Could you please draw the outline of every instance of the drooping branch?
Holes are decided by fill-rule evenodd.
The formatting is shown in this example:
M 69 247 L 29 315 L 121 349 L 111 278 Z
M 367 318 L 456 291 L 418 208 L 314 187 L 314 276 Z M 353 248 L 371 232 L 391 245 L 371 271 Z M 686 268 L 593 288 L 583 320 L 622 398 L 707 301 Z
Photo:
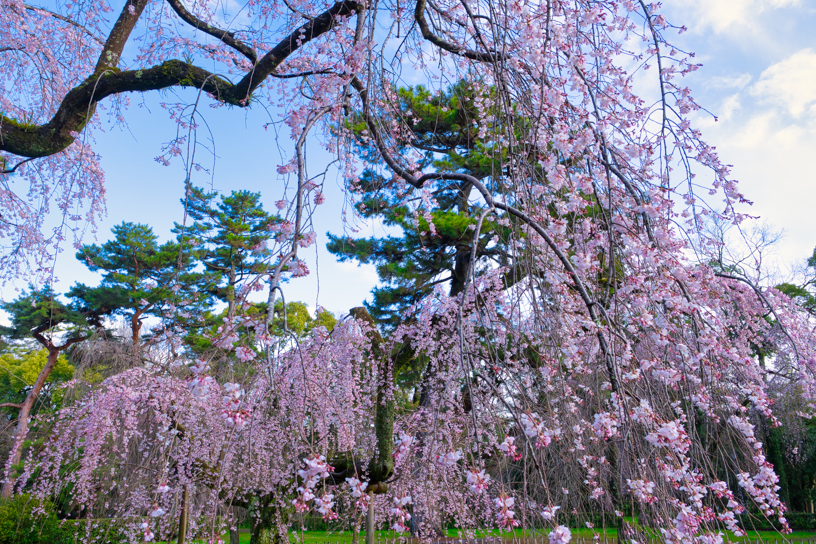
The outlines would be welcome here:
M 510 205 L 495 201 L 489 190 L 476 178 L 467 174 L 455 173 L 431 173 L 417 177 L 398 164 L 387 148 L 370 111 L 366 89 L 357 78 L 352 78 L 352 84 L 362 100 L 365 121 L 383 160 L 397 175 L 416 188 L 422 188 L 426 182 L 435 179 L 466 181 L 472 184 L 481 194 L 490 208 L 500 209 L 519 219 L 539 234 L 554 253 L 572 280 L 574 285 L 587 309 L 593 322 L 598 323 L 599 319 L 597 304 L 592 298 L 582 282 L 569 258 L 558 246 L 549 234 L 538 222 L 522 211 Z M 619 390 L 615 366 L 606 336 L 599 328 L 596 334 L 604 357 L 613 391 Z
M 26 4 L 24 6 L 26 10 L 48 15 L 75 27 L 82 31 L 92 39 L 101 45 L 104 45 L 104 40 L 101 39 L 87 28 L 79 23 L 71 19 L 53 11 L 40 7 Z
M 197 18 L 184 7 L 180 0 L 168 0 L 169 5 L 182 20 L 197 29 L 221 41 L 244 55 L 254 65 L 257 61 L 257 56 L 254 50 L 246 44 L 237 39 L 234 33 L 217 28 Z
M 798 359 L 801 359 L 797 344 L 791 336 L 777 313 L 775 308 L 767 299 L 758 286 L 746 278 L 718 272 L 714 272 L 714 275 L 722 278 L 745 283 L 750 287 L 761 301 L 768 309 L 769 313 L 773 315 L 785 336 L 787 337 Z
M 0 114 L 0 150 L 30 158 L 49 156 L 59 152 L 71 145 L 93 116 L 96 104 L 107 97 L 127 92 L 143 92 L 174 87 L 189 87 L 201 89 L 223 103 L 244 107 L 248 105 L 250 97 L 266 78 L 270 77 L 281 63 L 302 46 L 335 28 L 340 18 L 351 15 L 362 9 L 356 0 L 345 0 L 336 3 L 322 14 L 297 28 L 261 58 L 251 71 L 236 84 L 190 63 L 174 59 L 146 69 L 121 71 L 116 67 L 123 48 L 147 0 L 129 0 L 113 29 L 100 56 L 95 73 L 67 93 L 51 120 L 41 125 L 23 124 Z

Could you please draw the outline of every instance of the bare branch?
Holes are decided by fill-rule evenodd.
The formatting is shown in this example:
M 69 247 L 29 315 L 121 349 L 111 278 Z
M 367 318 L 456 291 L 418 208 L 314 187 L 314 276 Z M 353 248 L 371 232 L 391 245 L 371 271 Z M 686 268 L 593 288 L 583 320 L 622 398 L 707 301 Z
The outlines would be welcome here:
M 477 61 L 490 63 L 499 61 L 504 59 L 504 54 L 497 52 L 481 52 L 472 50 L 456 45 L 445 40 L 434 34 L 429 25 L 425 17 L 425 13 L 426 0 L 418 0 L 416 6 L 414 16 L 422 34 L 423 38 L 444 50 L 469 59 Z
M 234 33 L 217 28 L 197 18 L 184 7 L 180 0 L 168 0 L 169 5 L 182 20 L 197 29 L 221 41 L 244 55 L 254 65 L 257 61 L 257 56 L 254 50 L 246 44 L 237 39 Z

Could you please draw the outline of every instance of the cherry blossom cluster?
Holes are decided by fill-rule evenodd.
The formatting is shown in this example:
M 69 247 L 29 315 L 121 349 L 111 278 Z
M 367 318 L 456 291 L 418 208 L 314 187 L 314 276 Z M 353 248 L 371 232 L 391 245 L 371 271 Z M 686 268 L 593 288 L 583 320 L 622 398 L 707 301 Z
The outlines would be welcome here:
M 205 400 L 212 388 L 216 383 L 214 379 L 206 374 L 209 368 L 209 364 L 201 359 L 196 359 L 195 363 L 189 367 L 193 375 L 188 385 L 193 396 L 200 400 Z
M 415 439 L 414 436 L 404 432 L 400 432 L 395 441 L 395 448 L 393 455 L 396 462 L 407 456 L 410 452 Z
M 292 503 L 298 512 L 304 512 L 309 510 L 308 502 L 316 498 L 314 490 L 319 482 L 329 477 L 330 471 L 334 469 L 326 462 L 326 458 L 322 455 L 316 456 L 313 455 L 302 460 L 305 467 L 298 470 L 297 475 L 302 480 L 302 484 L 297 488 L 298 496 Z M 324 510 L 321 514 L 325 517 L 331 513 L 331 507 L 334 503 L 328 504 L 333 497 L 330 494 L 327 501 L 322 498 L 318 506 Z
M 355 500 L 355 506 L 362 511 L 366 511 L 369 505 L 370 497 L 367 492 L 368 482 L 359 480 L 359 479 L 353 477 L 345 479 L 351 489 L 351 495 Z
M 474 493 L 479 494 L 488 489 L 488 485 L 491 478 L 485 471 L 484 469 L 477 471 L 472 469 L 468 472 L 466 481 L 469 489 Z
M 222 415 L 225 425 L 229 428 L 235 428 L 238 432 L 244 428 L 246 421 L 249 416 L 249 411 L 243 407 L 243 398 L 245 394 L 244 390 L 239 384 L 233 383 L 228 383 L 223 386 L 225 394 L 222 398 L 223 406 Z
M 515 517 L 515 512 L 513 509 L 515 503 L 515 499 L 502 492 L 499 496 L 493 499 L 494 504 L 497 510 L 496 516 L 499 527 L 504 529 L 509 530 L 520 525 L 519 521 Z
M 544 508 L 541 512 L 541 517 L 546 521 L 555 521 L 556 512 L 560 509 L 560 506 L 553 506 L 551 505 Z
M 413 502 L 411 495 L 402 495 L 393 498 L 393 504 L 389 511 L 390 516 L 393 518 L 394 522 L 391 528 L 399 533 L 402 533 L 411 530 L 407 523 L 411 520 L 411 516 L 408 512 L 406 507 Z
M 325 493 L 321 496 L 314 497 L 315 511 L 322 515 L 323 519 L 327 521 L 330 520 L 338 519 L 338 514 L 332 510 L 335 503 L 333 501 L 334 495 L 329 493 Z
M 653 494 L 655 483 L 647 480 L 635 480 L 627 479 L 626 482 L 631 494 L 635 497 L 635 499 L 642 503 L 651 503 L 656 502 L 657 498 Z
M 548 537 L 550 544 L 568 544 L 571 540 L 571 533 L 569 529 L 565 526 L 559 525 L 549 533 Z
M 617 434 L 617 430 L 619 425 L 617 420 L 611 414 L 604 412 L 595 414 L 592 426 L 595 431 L 596 435 L 600 438 L 607 440 L 611 438 Z
M 503 442 L 499 446 L 500 451 L 504 452 L 508 457 L 515 461 L 522 459 L 522 454 L 518 450 L 515 444 L 515 437 L 510 436 L 506 436 Z
M 436 462 L 440 467 L 445 468 L 454 467 L 463 457 L 463 453 L 459 450 L 454 451 L 436 455 Z
M 560 429 L 557 428 L 553 429 L 547 427 L 543 421 L 540 421 L 540 415 L 533 413 L 524 413 L 519 416 L 524 432 L 525 436 L 531 439 L 536 438 L 536 448 L 546 447 L 556 438 L 560 436 Z

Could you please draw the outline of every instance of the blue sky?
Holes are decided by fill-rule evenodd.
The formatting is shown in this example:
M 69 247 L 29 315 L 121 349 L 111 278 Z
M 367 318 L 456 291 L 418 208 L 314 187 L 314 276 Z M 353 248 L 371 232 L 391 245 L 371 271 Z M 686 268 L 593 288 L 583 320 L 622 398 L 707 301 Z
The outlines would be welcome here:
M 809 255 L 816 243 L 813 208 L 816 201 L 816 175 L 810 159 L 816 155 L 816 40 L 812 38 L 816 22 L 816 0 L 668 0 L 664 5 L 668 20 L 689 29 L 674 42 L 695 53 L 703 68 L 686 79 L 699 103 L 718 116 L 717 122 L 701 112 L 696 119 L 707 140 L 716 146 L 725 163 L 733 165 L 732 174 L 754 205 L 746 211 L 787 232 L 776 250 L 776 258 L 783 269 Z M 108 214 L 99 225 L 98 241 L 105 241 L 112 226 L 123 221 L 149 223 L 163 240 L 169 238 L 173 223 L 182 219 L 181 203 L 185 170 L 177 161 L 167 168 L 154 161 L 163 142 L 171 138 L 177 128 L 158 104 L 163 101 L 174 101 L 171 96 L 154 93 L 144 98 L 144 107 L 133 106 L 127 116 L 129 126 L 109 128 L 96 136 L 107 179 Z M 287 128 L 283 128 L 278 142 L 273 130 L 261 126 L 271 118 L 264 110 L 211 109 L 204 104 L 206 117 L 215 134 L 216 163 L 213 174 L 194 172 L 193 183 L 227 192 L 235 188 L 262 192 L 266 209 L 274 209 L 273 201 L 280 199 L 282 185 L 275 169 L 282 161 L 278 146 L 292 150 Z M 313 307 L 317 303 L 336 313 L 345 312 L 364 301 L 377 278 L 373 268 L 338 263 L 324 250 L 326 231 L 343 231 L 341 179 L 332 173 L 325 181 L 326 202 L 316 217 L 317 246 L 303 252 L 313 273 L 286 286 L 287 300 L 301 300 Z M 65 291 L 75 282 L 95 283 L 99 278 L 74 259 L 70 247 L 56 259 L 57 291 Z M 309 162 L 313 174 L 321 170 L 329 157 L 316 146 L 310 149 Z M 11 286 L 2 287 L 0 294 L 6 301 L 17 295 Z M 375 225 L 369 225 L 363 232 L 384 233 Z M 86 243 L 95 241 L 88 234 Z
M 699 102 L 719 117 L 716 122 L 707 115 L 699 115 L 697 124 L 707 141 L 716 146 L 723 161 L 733 166 L 732 177 L 740 182 L 741 191 L 755 204 L 743 210 L 785 231 L 785 236 L 778 246 L 776 256 L 783 271 L 790 264 L 811 254 L 816 243 L 816 213 L 816 171 L 811 164 L 816 152 L 816 41 L 813 30 L 816 26 L 816 3 L 812 0 L 668 0 L 665 4 L 670 19 L 689 28 L 679 39 L 679 44 L 695 52 L 703 68 L 688 78 L 688 84 Z

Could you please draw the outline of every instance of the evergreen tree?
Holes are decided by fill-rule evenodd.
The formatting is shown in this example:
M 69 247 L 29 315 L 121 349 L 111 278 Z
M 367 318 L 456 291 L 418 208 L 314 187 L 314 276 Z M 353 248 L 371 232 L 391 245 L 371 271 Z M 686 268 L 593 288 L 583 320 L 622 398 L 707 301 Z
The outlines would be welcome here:
M 444 286 L 451 295 L 461 293 L 470 269 L 474 229 L 484 208 L 483 202 L 469 200 L 474 187 L 467 181 L 437 180 L 426 184 L 426 193 L 411 187 L 401 187 L 369 167 L 361 176 L 358 189 L 364 193 L 357 210 L 364 218 L 378 218 L 386 225 L 401 230 L 399 235 L 355 239 L 329 234 L 328 248 L 341 262 L 352 259 L 365 264 L 375 264 L 382 286 L 373 290 L 373 302 L 365 304 L 373 318 L 388 329 L 401 322 L 403 312 L 438 285 Z M 466 173 L 499 190 L 503 181 L 501 167 L 507 152 L 505 147 L 480 134 L 478 128 L 480 114 L 474 101 L 491 101 L 490 91 L 478 91 L 468 83 L 459 83 L 444 93 L 434 94 L 422 86 L 403 88 L 397 91 L 402 115 L 412 123 L 412 141 L 399 142 L 400 146 L 423 150 L 425 154 L 419 163 L 420 169 L 430 168 L 437 172 Z M 511 261 L 504 248 L 511 225 L 498 225 L 492 221 L 485 221 L 481 226 L 475 261 L 480 266 L 508 266 L 511 272 L 507 275 L 510 282 L 518 272 L 515 262 Z M 365 138 L 365 125 L 361 123 L 353 129 L 358 134 L 361 151 L 372 158 L 376 155 L 371 142 Z M 418 213 L 408 204 L 424 200 L 424 213 Z
M 273 234 L 270 227 L 279 221 L 278 217 L 265 211 L 260 201 L 260 194 L 247 191 L 234 191 L 227 196 L 218 197 L 216 193 L 193 187 L 187 202 L 187 210 L 194 223 L 184 228 L 177 224 L 174 231 L 195 249 L 196 256 L 204 265 L 209 293 L 227 305 L 227 317 L 235 316 L 235 306 L 240 297 L 238 292 L 244 280 L 256 278 L 268 269 L 271 253 L 265 246 Z
M 85 245 L 77 254 L 77 258 L 85 262 L 91 271 L 100 272 L 103 276 L 99 286 L 89 287 L 81 283 L 74 286 L 69 292 L 69 296 L 76 299 L 83 310 L 102 309 L 109 314 L 122 315 L 130 322 L 131 334 L 134 349 L 138 352 L 143 322 L 149 316 L 164 318 L 169 327 L 177 319 L 190 319 L 190 312 L 183 307 L 200 307 L 206 304 L 208 296 L 201 294 L 198 288 L 202 281 L 201 274 L 194 271 L 195 260 L 188 250 L 180 251 L 180 243 L 170 242 L 161 245 L 150 226 L 124 222 L 112 228 L 114 239 L 99 245 Z
M 813 254 L 807 259 L 805 272 L 806 276 L 805 281 L 800 285 L 789 283 L 785 283 L 775 286 L 782 292 L 798 302 L 802 307 L 810 313 L 816 315 L 816 248 L 814 248 Z

